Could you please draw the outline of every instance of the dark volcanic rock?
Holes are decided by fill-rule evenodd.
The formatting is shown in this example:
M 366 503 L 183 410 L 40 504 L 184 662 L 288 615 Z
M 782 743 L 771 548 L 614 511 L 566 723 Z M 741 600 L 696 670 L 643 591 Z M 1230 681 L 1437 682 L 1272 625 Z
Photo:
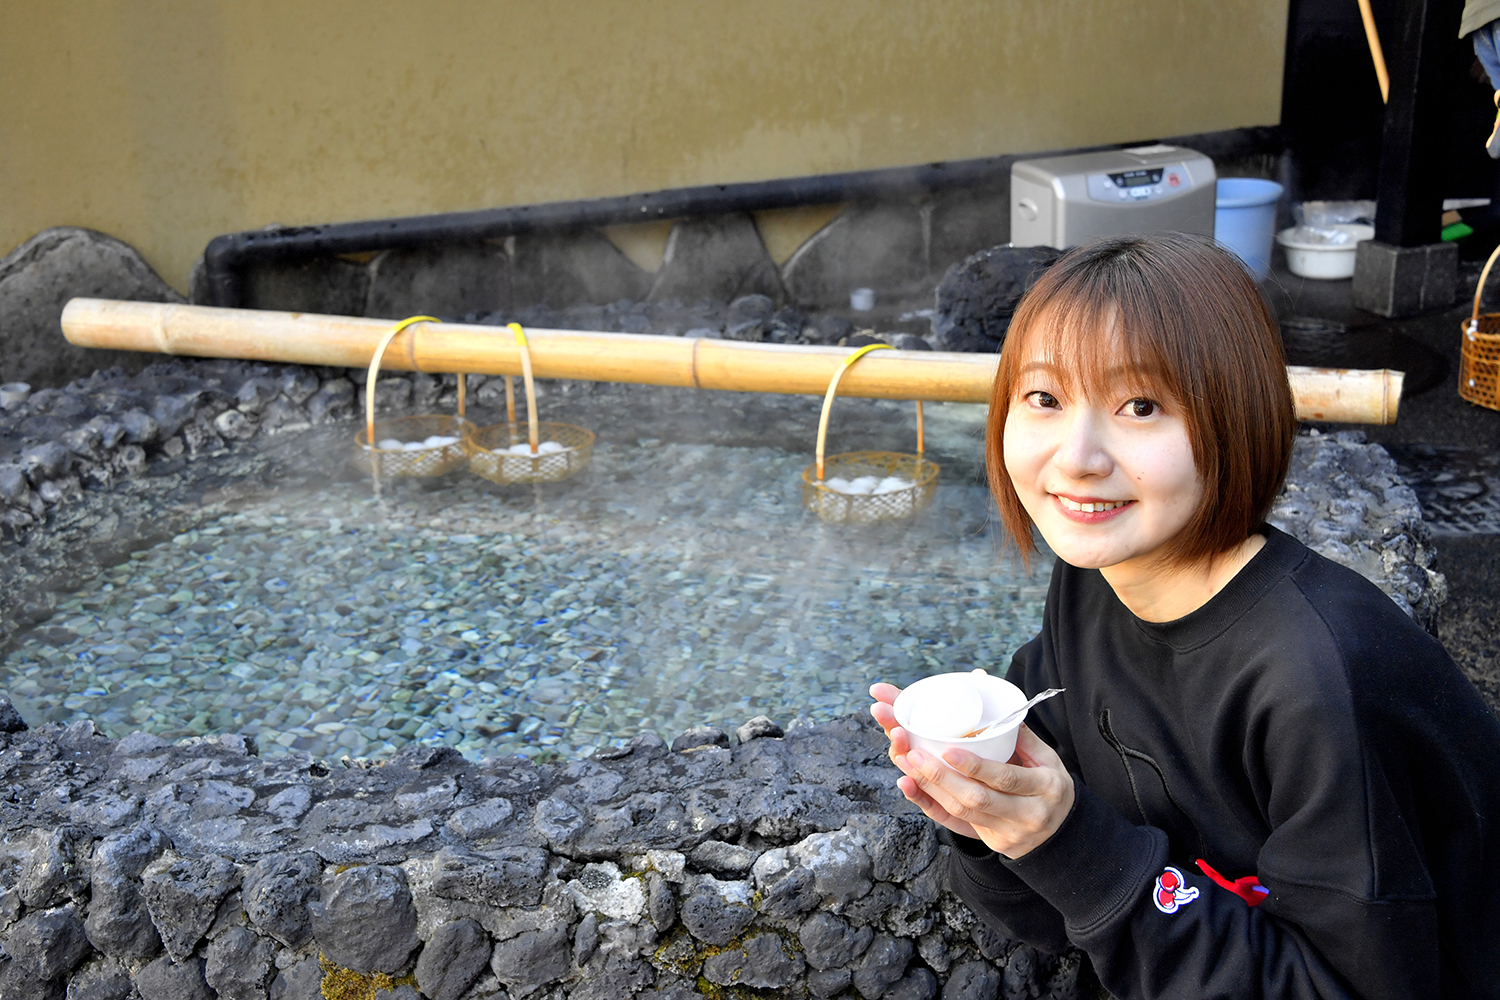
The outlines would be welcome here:
M 497 943 L 491 957 L 491 969 L 499 981 L 517 995 L 522 995 L 565 976 L 569 972 L 570 938 L 566 927 L 553 927 L 521 933 L 514 937 Z
M 30 913 L 12 926 L 5 942 L 5 950 L 12 960 L 31 976 L 43 980 L 55 980 L 67 975 L 90 951 L 82 922 L 72 905 Z
M 712 879 L 707 879 L 683 901 L 679 911 L 679 916 L 683 924 L 694 937 L 712 946 L 724 945 L 740 934 L 754 919 L 755 911 L 745 903 L 732 901 L 716 888 Z
M 143 1000 L 215 1000 L 215 994 L 205 979 L 204 963 L 201 958 L 191 957 L 180 963 L 176 963 L 164 955 L 143 967 L 135 976 L 135 985 Z
M 932 323 L 935 344 L 941 351 L 998 352 L 1015 309 L 1022 296 L 1061 253 L 1051 248 L 998 246 L 978 252 L 950 268 L 935 289 L 935 313 Z
M 255 934 L 247 928 L 235 926 L 230 928 L 210 942 L 205 951 L 205 980 L 217 993 L 220 1000 L 266 1000 L 268 986 L 276 971 L 273 965 L 273 949 L 270 941 Z
M 490 940 L 478 923 L 468 918 L 444 924 L 437 929 L 424 947 L 416 965 L 415 976 L 423 995 L 431 1000 L 458 1000 L 477 979 L 489 962 L 491 951 Z
M 77 347 L 65 341 L 60 333 L 60 319 L 64 306 L 73 297 L 92 297 L 157 302 L 183 302 L 182 296 L 165 283 L 131 246 L 97 231 L 73 227 L 60 227 L 43 230 L 0 259 L 0 331 L 4 331 L 3 351 L 0 355 L 0 382 L 24 381 L 39 387 L 65 384 L 69 380 L 120 363 L 139 370 L 151 357 L 130 353 Z
M 716 746 L 729 747 L 729 739 L 727 735 L 716 727 L 697 727 L 687 730 L 673 740 L 671 746 L 672 752 L 680 752 L 707 746 Z
M 36 908 L 50 906 L 69 898 L 82 899 L 89 879 L 88 858 L 90 839 L 88 831 L 77 826 L 65 826 L 48 834 L 23 871 L 18 886 L 21 901 L 29 907 Z
M 86 925 L 89 941 L 104 954 L 126 959 L 142 959 L 151 957 L 161 948 L 161 941 L 141 892 L 139 879 L 144 869 L 166 849 L 165 839 L 154 829 L 140 824 L 129 832 L 105 838 L 95 849 L 92 868 L 91 899 Z
M 315 855 L 305 853 L 298 855 L 272 855 L 262 859 L 246 872 L 242 887 L 242 899 L 247 917 L 255 927 L 289 947 L 298 948 L 311 936 L 308 903 L 318 896 L 322 867 Z
M 395 972 L 404 967 L 408 957 L 419 943 L 416 933 L 417 917 L 404 870 L 388 866 L 360 865 L 335 875 L 324 892 L 322 901 L 310 904 L 313 934 L 329 959 L 356 972 Z
M 169 852 L 145 869 L 142 876 L 143 894 L 152 919 L 169 957 L 180 962 L 189 956 L 212 924 L 220 901 L 240 883 L 240 873 L 231 861 L 221 857 L 185 858 Z
M 791 985 L 806 970 L 802 957 L 791 949 L 774 933 L 763 933 L 751 937 L 739 948 L 725 950 L 708 958 L 703 964 L 703 976 L 711 982 L 723 986 L 745 986 L 758 989 L 782 989 Z

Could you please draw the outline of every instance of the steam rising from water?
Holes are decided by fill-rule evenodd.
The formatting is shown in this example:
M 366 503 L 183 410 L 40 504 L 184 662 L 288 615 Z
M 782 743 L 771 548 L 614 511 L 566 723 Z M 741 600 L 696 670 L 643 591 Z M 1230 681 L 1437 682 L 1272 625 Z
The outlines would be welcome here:
M 442 741 L 471 754 L 581 752 L 649 728 L 667 735 L 701 723 L 731 728 L 751 716 L 826 718 L 865 707 L 867 685 L 878 678 L 903 683 L 939 669 L 1004 668 L 1012 651 L 1038 628 L 1048 565 L 1026 575 L 999 557 L 983 486 L 947 475 L 934 504 L 914 520 L 863 527 L 825 525 L 800 507 L 800 472 L 810 459 L 803 449 L 716 443 L 748 431 L 701 404 L 695 423 L 638 421 L 635 427 L 667 438 L 628 439 L 614 406 L 570 406 L 602 432 L 592 469 L 574 481 L 547 487 L 497 487 L 462 472 L 439 480 L 386 482 L 382 505 L 371 501 L 368 479 L 350 477 L 314 491 L 281 493 L 147 551 L 63 603 L 51 623 L 77 635 L 58 646 L 26 641 L 0 663 L 0 680 L 34 721 L 91 717 L 116 737 L 139 727 L 171 736 L 233 730 L 258 734 L 264 751 L 303 750 L 322 755 L 387 753 L 408 740 Z M 898 404 L 866 404 L 887 422 L 865 437 L 908 435 Z M 934 424 L 938 447 L 978 449 L 967 425 L 944 446 L 940 418 Z M 808 426 L 799 407 L 786 424 Z

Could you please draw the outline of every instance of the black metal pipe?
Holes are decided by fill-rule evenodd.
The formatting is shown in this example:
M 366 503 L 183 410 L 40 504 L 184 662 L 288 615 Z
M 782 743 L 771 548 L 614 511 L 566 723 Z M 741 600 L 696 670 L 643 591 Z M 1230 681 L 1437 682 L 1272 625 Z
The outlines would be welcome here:
M 343 223 L 255 230 L 217 236 L 204 249 L 204 268 L 210 306 L 237 307 L 242 303 L 240 270 L 249 263 L 320 255 L 374 251 L 487 240 L 545 230 L 591 227 L 685 217 L 837 203 L 934 191 L 1007 179 L 1013 155 L 734 184 L 688 187 L 614 197 Z M 1161 140 L 1201 151 L 1211 156 L 1246 155 L 1280 149 L 1279 129 L 1248 128 Z

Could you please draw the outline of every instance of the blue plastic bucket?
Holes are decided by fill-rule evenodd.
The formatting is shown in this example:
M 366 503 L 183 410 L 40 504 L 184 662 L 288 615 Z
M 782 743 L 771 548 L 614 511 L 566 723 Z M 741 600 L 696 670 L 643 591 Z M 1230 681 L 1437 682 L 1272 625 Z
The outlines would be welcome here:
M 1275 228 L 1277 204 L 1283 192 L 1282 186 L 1274 181 L 1254 178 L 1222 178 L 1217 181 L 1215 223 L 1215 239 L 1240 257 L 1259 281 L 1268 277 Z

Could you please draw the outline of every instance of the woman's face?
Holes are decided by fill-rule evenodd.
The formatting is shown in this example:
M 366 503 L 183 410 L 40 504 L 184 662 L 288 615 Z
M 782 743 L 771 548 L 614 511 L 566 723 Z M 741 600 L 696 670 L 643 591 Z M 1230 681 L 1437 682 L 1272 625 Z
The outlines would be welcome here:
M 1079 568 L 1102 568 L 1131 564 L 1147 566 L 1162 554 L 1162 548 L 1189 524 L 1205 488 L 1194 461 L 1186 427 L 1175 404 L 1128 388 L 1123 379 L 1102 398 L 1084 396 L 1081 388 L 1068 390 L 1041 350 L 1035 350 L 1023 365 L 1004 430 L 1003 451 L 1005 466 L 1021 502 L 1051 549 L 1064 561 Z

